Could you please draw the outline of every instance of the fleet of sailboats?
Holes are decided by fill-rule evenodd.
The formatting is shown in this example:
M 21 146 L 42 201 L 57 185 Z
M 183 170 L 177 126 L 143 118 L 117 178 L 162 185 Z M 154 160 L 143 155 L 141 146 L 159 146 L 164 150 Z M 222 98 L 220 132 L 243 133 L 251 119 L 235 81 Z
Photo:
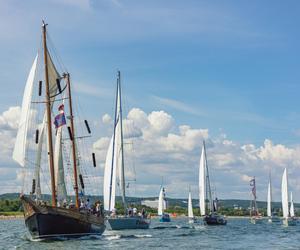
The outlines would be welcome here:
M 93 211 L 89 208 L 80 206 L 80 201 L 85 200 L 85 190 L 83 178 L 81 171 L 72 104 L 70 73 L 66 72 L 59 73 L 53 61 L 47 45 L 47 26 L 44 22 L 42 26 L 43 42 L 42 54 L 38 53 L 34 60 L 26 82 L 22 104 L 22 109 L 16 141 L 13 153 L 13 159 L 24 168 L 31 166 L 34 170 L 31 176 L 32 188 L 30 194 L 22 193 L 20 197 L 24 210 L 25 224 L 32 237 L 40 239 L 60 237 L 79 237 L 87 235 L 102 234 L 106 227 L 112 230 L 139 229 L 148 229 L 150 224 L 150 219 L 146 218 L 145 213 L 139 213 L 127 204 L 125 179 L 126 175 L 123 130 L 121 79 L 120 71 L 118 71 L 117 78 L 113 132 L 107 152 L 104 170 L 103 195 L 104 215 L 99 207 Z M 226 225 L 227 219 L 218 213 L 218 200 L 213 198 L 209 173 L 205 141 L 203 141 L 199 165 L 199 202 L 200 214 L 205 225 Z M 283 225 L 287 226 L 296 225 L 296 220 L 292 191 L 290 195 L 290 208 L 288 198 L 288 180 L 287 169 L 285 168 L 282 176 L 281 189 Z M 43 200 L 41 178 L 42 155 L 45 151 L 45 144 L 49 169 L 48 178 L 51 189 L 51 205 L 47 200 Z M 72 166 L 71 178 L 74 194 L 75 204 L 71 199 L 72 194 L 68 194 L 66 180 L 69 174 L 64 163 L 64 139 L 68 136 Z M 252 197 L 250 208 L 250 221 L 254 224 L 262 223 L 262 217 L 258 210 L 256 199 L 256 180 L 254 176 L 250 182 Z M 44 105 L 42 112 L 43 118 L 41 124 L 36 124 L 35 147 L 29 146 L 32 123 L 32 114 L 37 111 L 32 108 L 33 103 Z M 170 215 L 165 212 L 167 205 L 165 188 L 161 186 L 158 199 L 157 213 L 161 222 L 171 222 Z M 267 215 L 269 223 L 278 221 L 278 215 L 272 211 L 272 184 L 270 175 L 267 192 Z M 188 199 L 188 218 L 190 224 L 198 221 L 194 215 L 191 190 L 189 188 Z M 116 186 L 119 186 L 122 199 L 122 211 L 116 211 Z M 33 99 L 33 92 L 38 90 L 40 98 L 44 89 L 45 99 L 41 101 Z M 43 80 L 37 73 L 39 65 L 43 60 L 42 68 L 44 75 Z M 29 160 L 28 154 L 34 155 L 33 160 Z M 59 112 L 56 116 L 52 118 L 54 112 Z M 55 125 L 55 134 L 53 130 L 53 120 Z

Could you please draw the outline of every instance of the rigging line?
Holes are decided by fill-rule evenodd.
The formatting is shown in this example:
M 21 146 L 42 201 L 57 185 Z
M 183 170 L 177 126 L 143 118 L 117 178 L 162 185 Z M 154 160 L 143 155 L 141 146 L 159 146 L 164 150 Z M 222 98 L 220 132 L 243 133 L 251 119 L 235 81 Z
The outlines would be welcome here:
M 67 68 L 66 67 L 63 62 L 62 58 L 59 55 L 58 51 L 55 46 L 53 40 L 52 42 L 51 34 L 50 36 L 49 31 L 47 31 L 47 36 L 48 40 L 47 38 L 49 45 L 50 43 L 50 51 L 52 48 L 53 54 L 56 58 L 57 63 L 58 63 L 61 68 L 62 72 L 68 72 Z M 49 48 L 48 49 L 49 51 Z

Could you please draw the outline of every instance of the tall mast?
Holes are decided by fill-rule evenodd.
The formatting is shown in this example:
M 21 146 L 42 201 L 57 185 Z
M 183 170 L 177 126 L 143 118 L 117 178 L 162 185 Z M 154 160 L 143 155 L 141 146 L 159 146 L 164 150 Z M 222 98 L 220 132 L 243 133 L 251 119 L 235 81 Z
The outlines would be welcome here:
M 212 191 L 211 193 L 211 190 L 210 181 L 208 167 L 207 160 L 206 149 L 205 142 L 203 139 L 203 144 L 205 156 L 206 173 L 206 183 L 207 189 L 206 187 L 206 192 L 209 192 L 207 193 L 209 194 L 205 195 L 209 197 L 209 207 L 211 213 L 213 209 Z
M 79 208 L 79 204 L 78 185 L 77 164 L 76 150 L 75 135 L 75 130 L 73 118 L 74 118 L 73 114 L 72 101 L 71 88 L 70 79 L 70 75 L 68 72 L 65 76 L 67 81 L 68 91 L 69 102 L 70 116 L 71 133 L 72 133 L 71 137 L 72 147 L 72 154 L 73 164 L 74 182 L 75 200 L 76 209 L 77 208 Z
M 271 175 L 271 171 L 270 169 L 269 176 L 270 190 L 270 198 L 271 208 L 272 206 L 272 184 Z
M 123 141 L 123 135 L 122 118 L 122 114 L 121 89 L 121 78 L 120 71 L 118 71 L 118 80 L 117 84 L 120 86 L 118 87 L 119 93 L 119 118 L 120 124 L 121 142 L 121 155 L 122 159 L 121 166 L 121 184 L 122 198 L 124 209 L 126 212 L 126 207 L 125 188 L 125 181 L 124 160 Z
M 54 167 L 53 152 L 52 132 L 51 111 L 51 104 L 50 89 L 49 85 L 48 64 L 48 54 L 46 38 L 46 26 L 48 25 L 43 22 L 42 29 L 43 33 L 43 37 L 44 57 L 45 75 L 46 95 L 46 101 L 47 121 L 48 142 L 49 154 L 49 160 L 50 170 L 51 182 L 52 202 L 52 206 L 56 208 L 56 200 L 55 179 Z

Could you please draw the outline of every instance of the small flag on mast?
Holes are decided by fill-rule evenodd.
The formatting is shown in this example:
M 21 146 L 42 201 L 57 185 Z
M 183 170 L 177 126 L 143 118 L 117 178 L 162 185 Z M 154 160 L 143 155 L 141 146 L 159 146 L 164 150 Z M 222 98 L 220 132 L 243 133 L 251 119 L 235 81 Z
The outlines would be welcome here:
M 60 114 L 56 115 L 54 120 L 54 124 L 56 128 L 56 129 L 66 124 L 66 121 L 64 113 L 64 104 L 61 104 L 58 108 L 58 109 L 60 112 Z

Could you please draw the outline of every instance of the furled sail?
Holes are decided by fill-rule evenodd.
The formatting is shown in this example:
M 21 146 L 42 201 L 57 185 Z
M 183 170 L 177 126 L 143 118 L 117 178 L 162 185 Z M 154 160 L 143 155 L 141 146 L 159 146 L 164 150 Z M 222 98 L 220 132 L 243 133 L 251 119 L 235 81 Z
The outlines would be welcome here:
M 30 121 L 31 109 L 31 105 L 34 80 L 35 80 L 36 69 L 37 67 L 38 56 L 37 54 L 34 61 L 29 74 L 27 80 L 24 92 L 21 111 L 21 116 L 19 122 L 19 126 L 14 148 L 13 155 L 13 159 L 17 162 L 22 166 L 24 167 L 25 166 L 26 154 L 27 138 L 29 125 Z
M 284 172 L 282 178 L 281 192 L 282 196 L 282 204 L 283 218 L 288 218 L 289 216 L 288 199 L 288 181 L 287 174 L 287 170 L 285 167 Z
M 295 216 L 294 207 L 293 198 L 292 193 L 291 191 L 290 197 L 291 201 L 290 199 L 291 202 L 290 207 L 290 216 L 293 217 Z
M 194 218 L 193 212 L 192 201 L 191 192 L 189 192 L 188 203 L 188 217 L 190 218 Z
M 206 164 L 205 153 L 205 149 L 203 145 L 200 161 L 199 172 L 199 200 L 200 212 L 203 217 L 206 213 L 205 208 L 205 203 L 206 197 L 205 198 L 206 189 L 205 191 L 206 184 L 205 180 L 206 180 L 205 172 Z
M 270 217 L 272 216 L 271 207 L 272 198 L 271 197 L 271 182 L 269 181 L 268 187 L 267 202 L 267 216 Z
M 165 209 L 164 198 L 164 188 L 162 187 L 159 194 L 158 205 L 158 215 L 161 215 L 159 216 L 163 215 L 164 207 Z

